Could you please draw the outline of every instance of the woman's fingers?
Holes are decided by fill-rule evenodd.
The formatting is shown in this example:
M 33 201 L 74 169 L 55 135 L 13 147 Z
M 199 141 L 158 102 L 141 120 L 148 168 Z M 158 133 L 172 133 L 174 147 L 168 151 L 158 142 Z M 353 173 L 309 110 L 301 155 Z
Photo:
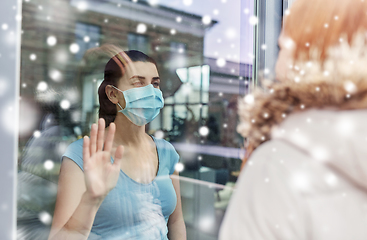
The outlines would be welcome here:
M 112 122 L 109 126 L 109 128 L 106 139 L 104 150 L 110 152 L 112 148 L 113 144 L 114 136 L 116 128 L 116 125 L 113 123 Z
M 105 124 L 105 120 L 102 118 L 100 118 L 98 122 L 98 126 L 97 143 L 97 151 L 102 151 L 104 143 Z
M 96 124 L 92 124 L 91 128 L 90 139 L 90 155 L 92 156 L 96 151 L 97 135 L 97 126 Z
M 94 156 L 96 156 L 96 152 L 100 152 L 101 151 L 110 153 L 112 149 L 114 137 L 116 129 L 116 125 L 112 122 L 109 126 L 109 129 L 105 140 L 104 141 L 105 123 L 104 119 L 99 119 L 98 126 L 96 124 L 92 124 L 91 129 L 90 140 L 88 137 L 84 137 L 83 148 L 83 158 L 87 160 L 91 158 L 94 159 Z M 122 158 L 123 152 L 123 146 L 119 146 L 116 150 L 115 157 L 115 162 L 119 167 Z
M 89 148 L 90 142 L 89 137 L 85 136 L 83 139 L 83 161 L 88 161 L 90 157 L 90 146 Z
M 124 147 L 121 145 L 117 147 L 116 151 L 113 165 L 118 166 L 120 169 L 123 154 L 124 150 Z

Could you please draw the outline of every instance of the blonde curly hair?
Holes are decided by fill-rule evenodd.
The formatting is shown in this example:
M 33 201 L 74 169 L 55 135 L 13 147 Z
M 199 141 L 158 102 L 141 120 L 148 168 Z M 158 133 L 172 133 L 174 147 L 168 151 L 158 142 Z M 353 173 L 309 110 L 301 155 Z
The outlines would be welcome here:
M 311 3 L 306 0 L 297 0 L 292 6 L 289 14 L 285 19 L 283 34 L 293 41 L 293 64 L 289 66 L 286 74 L 278 82 L 263 80 L 265 88 L 258 88 L 239 102 L 238 112 L 240 120 L 237 130 L 245 139 L 246 154 L 244 164 L 252 152 L 252 151 L 264 142 L 271 139 L 272 131 L 291 114 L 311 108 L 330 108 L 338 110 L 349 110 L 367 108 L 367 1 L 355 0 L 315 0 Z
M 238 132 L 247 139 L 247 144 L 254 149 L 264 142 L 271 139 L 271 133 L 274 127 L 283 122 L 285 118 L 291 114 L 313 108 L 330 108 L 338 110 L 349 110 L 367 108 L 367 76 L 358 78 L 353 80 L 329 82 L 320 80 L 309 83 L 304 82 L 300 83 L 287 82 L 271 84 L 269 92 L 257 92 L 242 99 L 239 104 L 239 111 L 240 123 L 237 128 Z

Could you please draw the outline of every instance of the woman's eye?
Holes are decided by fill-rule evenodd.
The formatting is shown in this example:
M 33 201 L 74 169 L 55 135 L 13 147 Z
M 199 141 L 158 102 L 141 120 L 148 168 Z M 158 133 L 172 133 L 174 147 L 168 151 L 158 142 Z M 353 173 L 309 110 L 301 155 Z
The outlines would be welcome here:
M 143 84 L 139 81 L 136 81 L 132 84 L 135 86 L 141 86 Z
M 159 87 L 160 83 L 159 85 L 159 82 L 154 82 L 153 85 L 155 87 Z

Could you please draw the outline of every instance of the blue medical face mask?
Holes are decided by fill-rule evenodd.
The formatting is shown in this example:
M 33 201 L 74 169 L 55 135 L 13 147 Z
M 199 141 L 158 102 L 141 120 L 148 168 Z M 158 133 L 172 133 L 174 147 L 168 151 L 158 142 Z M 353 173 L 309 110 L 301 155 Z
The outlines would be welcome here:
M 121 109 L 119 112 L 123 113 L 131 122 L 138 126 L 142 126 L 150 122 L 155 119 L 158 114 L 160 113 L 160 109 L 164 107 L 164 101 L 162 93 L 159 89 L 155 88 L 150 83 L 148 86 L 142 87 L 133 88 L 125 91 L 123 91 L 113 86 L 116 89 L 122 92 L 124 96 L 126 104 L 124 110 L 118 102 L 117 104 Z

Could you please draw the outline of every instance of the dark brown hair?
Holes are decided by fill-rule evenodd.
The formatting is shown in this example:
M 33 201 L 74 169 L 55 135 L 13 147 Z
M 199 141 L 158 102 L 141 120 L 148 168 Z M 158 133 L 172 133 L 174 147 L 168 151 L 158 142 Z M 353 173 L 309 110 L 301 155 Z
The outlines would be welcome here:
M 105 67 L 104 76 L 104 80 L 100 86 L 98 90 L 99 100 L 100 105 L 99 110 L 99 118 L 103 118 L 106 123 L 106 127 L 108 127 L 110 123 L 114 121 L 117 113 L 116 105 L 109 100 L 106 94 L 105 89 L 107 85 L 112 85 L 118 88 L 118 81 L 124 76 L 125 70 L 126 65 L 132 62 L 148 62 L 152 63 L 156 65 L 156 62 L 152 58 L 141 52 L 136 50 L 131 50 L 118 53 L 108 61 Z

